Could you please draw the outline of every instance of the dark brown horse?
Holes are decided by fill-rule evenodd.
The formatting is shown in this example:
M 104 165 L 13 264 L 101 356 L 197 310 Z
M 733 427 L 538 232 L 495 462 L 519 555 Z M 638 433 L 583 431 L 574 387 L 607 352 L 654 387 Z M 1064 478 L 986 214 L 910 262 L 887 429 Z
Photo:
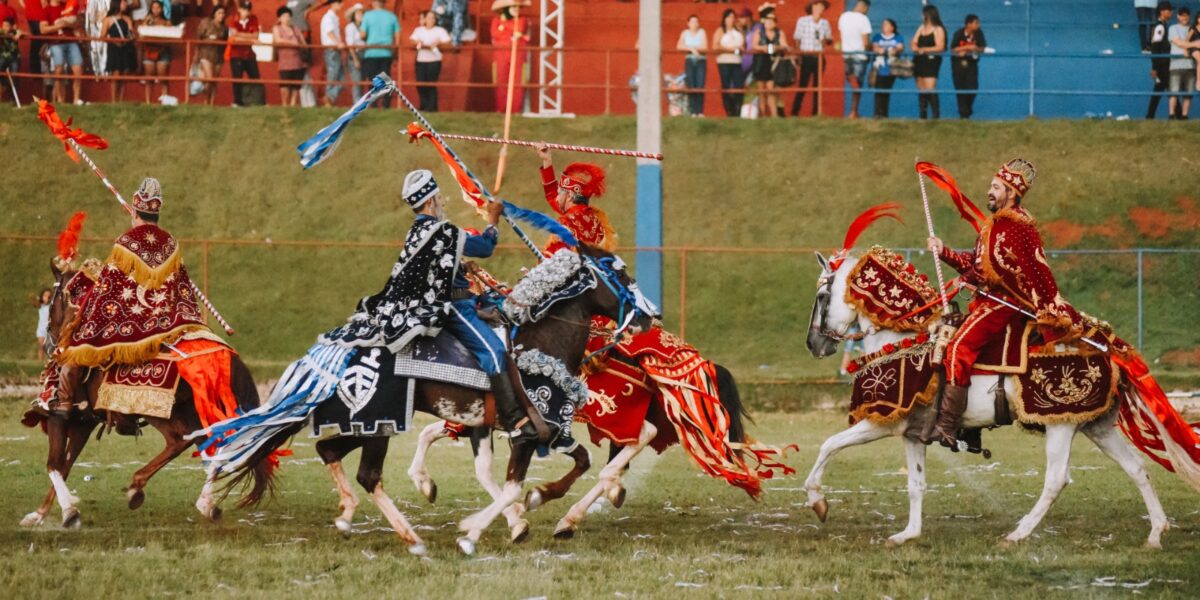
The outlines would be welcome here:
M 629 317 L 634 327 L 649 327 L 651 317 L 639 308 L 645 305 L 622 264 L 605 251 L 584 247 L 579 255 L 563 252 L 575 257 L 569 272 L 563 272 L 565 261 L 557 256 L 533 269 L 513 292 L 515 297 L 525 284 L 528 289 L 540 288 L 550 293 L 551 287 L 564 288 L 578 281 L 577 277 L 595 277 L 596 283 L 572 297 L 559 300 L 539 319 L 520 323 L 512 343 L 514 348 L 534 349 L 561 361 L 571 373 L 579 373 L 593 315 L 604 315 L 619 321 Z M 361 447 L 362 455 L 356 479 L 367 491 L 412 553 L 423 554 L 426 546 L 383 489 L 382 474 L 390 438 L 342 436 L 320 441 L 316 446 L 317 452 L 330 471 L 339 493 L 341 513 L 334 522 L 341 531 L 348 532 L 358 499 L 347 480 L 340 461 L 350 452 Z M 486 402 L 484 392 L 451 384 L 420 381 L 415 386 L 414 410 L 471 427 L 483 426 Z M 508 507 L 518 501 L 537 441 L 513 443 L 504 487 L 490 505 L 459 523 L 466 535 L 458 539 L 459 549 L 472 555 L 483 530 Z M 243 466 L 221 476 L 236 476 L 260 462 L 265 455 L 279 447 L 304 427 L 304 420 L 277 431 Z
M 150 478 L 168 463 L 200 440 L 185 440 L 185 435 L 203 427 L 194 405 L 193 391 L 182 378 L 175 394 L 175 401 L 170 418 L 166 419 L 142 415 L 111 414 L 94 408 L 103 374 L 99 369 L 93 369 L 84 376 L 84 383 L 75 390 L 74 409 L 67 418 L 53 411 L 30 410 L 23 421 L 30 426 L 41 424 L 48 437 L 49 445 L 47 468 L 52 485 L 41 505 L 22 519 L 21 525 L 34 526 L 41 524 L 51 508 L 56 497 L 63 513 L 62 523 L 64 527 L 80 527 L 80 515 L 77 506 L 78 499 L 68 489 L 65 481 L 93 431 L 103 422 L 115 423 L 119 432 L 136 434 L 144 422 L 158 430 L 164 438 L 165 448 L 147 464 L 136 472 L 126 492 L 130 510 L 140 507 L 145 499 L 144 489 Z M 74 317 L 75 310 L 68 301 L 65 285 L 76 272 L 72 270 L 61 271 L 52 263 L 51 268 L 55 280 L 46 341 L 47 355 L 52 354 L 63 326 Z M 231 354 L 231 386 L 239 407 L 247 411 L 259 405 L 259 395 L 249 371 L 237 354 Z M 195 507 L 209 520 L 218 520 L 222 512 L 212 494 L 212 480 L 205 482 Z M 272 467 L 271 461 L 264 461 L 252 471 L 253 481 L 249 495 L 261 496 L 271 487 Z

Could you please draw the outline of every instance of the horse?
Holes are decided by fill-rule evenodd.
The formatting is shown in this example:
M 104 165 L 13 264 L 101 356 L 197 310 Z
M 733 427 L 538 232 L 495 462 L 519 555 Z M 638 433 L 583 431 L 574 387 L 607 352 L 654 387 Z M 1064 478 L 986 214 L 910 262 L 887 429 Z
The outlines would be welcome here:
M 40 506 L 21 520 L 21 526 L 32 527 L 42 524 L 56 498 L 62 511 L 62 525 L 67 528 L 81 527 L 78 499 L 66 486 L 66 479 L 94 429 L 104 421 L 122 423 L 118 430 L 127 429 L 138 435 L 141 426 L 136 420 L 143 419 L 161 434 L 165 444 L 163 450 L 134 474 L 130 485 L 125 491 L 130 510 L 139 508 L 145 502 L 145 486 L 154 474 L 198 441 L 185 439 L 188 434 L 202 427 L 191 387 L 181 377 L 175 393 L 175 401 L 169 418 L 112 413 L 95 408 L 102 377 L 100 369 L 92 369 L 76 392 L 75 408 L 67 417 L 50 410 L 46 415 L 37 410 L 30 410 L 23 421 L 29 426 L 42 425 L 47 435 L 49 444 L 47 468 L 52 485 Z M 61 269 L 52 261 L 51 266 L 54 282 L 45 347 L 47 356 L 51 356 L 58 343 L 64 325 L 74 319 L 77 310 L 70 303 L 65 287 L 77 271 L 67 268 Z M 231 387 L 240 409 L 247 411 L 259 406 L 259 394 L 249 370 L 236 353 L 231 353 Z M 259 498 L 270 490 L 273 484 L 274 461 L 264 461 L 251 472 L 252 484 L 247 493 L 247 498 Z M 205 481 L 195 507 L 207 520 L 218 521 L 223 511 L 213 493 L 213 479 Z
M 680 442 L 673 433 L 659 438 L 659 427 L 670 423 L 662 416 L 661 397 L 650 386 L 630 386 L 630 393 L 648 394 L 652 397 L 650 409 L 644 417 L 636 441 L 627 444 L 616 440 L 610 432 L 590 427 L 594 441 L 598 436 L 609 441 L 608 459 L 598 475 L 598 482 L 574 504 L 557 524 L 553 536 L 558 539 L 571 539 L 590 507 L 603 495 L 615 508 L 621 508 L 626 500 L 626 490 L 620 481 L 631 462 L 645 447 L 657 441 L 656 448 L 661 452 Z M 523 503 L 513 505 L 505 514 L 512 529 L 514 542 L 523 541 L 529 525 L 520 516 L 527 510 L 532 510 L 566 495 L 577 480 L 591 468 L 591 454 L 583 444 L 578 443 L 562 453 L 573 460 L 572 468 L 558 480 L 537 486 L 527 493 Z M 408 474 L 418 492 L 430 503 L 435 503 L 438 489 L 425 465 L 427 452 L 436 441 L 454 435 L 440 420 L 424 428 L 418 436 L 418 443 Z M 734 443 L 747 443 L 744 421 L 753 421 L 742 403 L 734 377 L 724 366 L 714 364 L 721 404 L 729 416 L 729 440 Z M 471 443 L 477 481 L 493 498 L 498 496 L 499 490 L 491 475 L 492 448 L 490 430 L 476 427 L 465 430 Z M 633 361 L 613 354 L 608 360 L 620 360 L 634 369 L 641 369 Z M 617 413 L 631 411 L 629 403 L 616 402 L 613 407 Z
M 1004 545 L 1016 544 L 1028 538 L 1043 519 L 1059 494 L 1069 481 L 1068 466 L 1073 438 L 1080 431 L 1106 455 L 1118 464 L 1139 489 L 1148 512 L 1151 526 L 1146 546 L 1161 549 L 1161 536 L 1168 526 L 1167 518 L 1140 457 L 1121 437 L 1114 425 L 1121 418 L 1121 430 L 1130 436 L 1124 412 L 1142 407 L 1141 418 L 1146 418 L 1144 388 L 1139 388 L 1122 366 L 1119 383 L 1108 400 L 1113 405 L 1107 410 L 1080 421 L 1044 424 L 1047 462 L 1043 490 L 1035 505 L 1003 540 Z M 840 450 L 894 436 L 902 436 L 907 461 L 909 516 L 905 529 L 889 537 L 888 545 L 900 545 L 922 534 L 922 501 L 926 490 L 925 471 L 926 446 L 915 438 L 935 416 L 936 394 L 932 403 L 915 402 L 908 413 L 891 423 L 883 424 L 865 418 L 825 440 L 805 483 L 808 505 L 822 523 L 826 521 L 829 507 L 822 491 L 822 478 L 829 462 Z M 856 323 L 866 335 L 862 339 L 867 355 L 906 344 L 904 333 L 880 324 L 878 317 L 846 301 L 848 278 L 860 259 L 842 252 L 832 263 L 818 252 L 817 259 L 821 270 L 807 337 L 807 347 L 815 358 L 823 358 L 835 354 L 840 341 L 848 338 L 847 330 Z M 974 374 L 971 378 L 968 404 L 961 426 L 965 430 L 997 426 L 997 411 L 995 395 L 1000 376 L 992 374 Z M 1018 398 L 1013 377 L 1004 377 L 1003 389 L 1008 398 Z M 1173 454 L 1176 470 L 1193 472 L 1195 466 L 1178 461 L 1180 454 Z M 1147 452 L 1170 470 L 1171 465 Z M 1172 442 L 1164 438 L 1169 455 Z M 1061 377 L 1052 371 L 1048 377 Z M 932 324 L 942 322 L 939 315 Z M 1146 445 L 1137 444 L 1145 452 Z
M 618 257 L 599 249 L 582 246 L 579 253 L 563 250 L 531 270 L 506 301 L 505 313 L 521 315 L 512 342 L 513 349 L 536 350 L 561 362 L 570 373 L 579 373 L 593 315 L 604 315 L 637 329 L 650 327 L 653 307 L 643 298 Z M 356 480 L 366 490 L 412 554 L 424 556 L 427 547 L 384 490 L 382 476 L 389 438 L 345 435 L 320 440 L 316 445 L 317 453 L 330 472 L 338 492 L 340 513 L 335 520 L 336 529 L 348 534 L 359 500 L 346 478 L 341 462 L 354 449 L 363 450 Z M 539 441 L 522 440 L 513 442 L 504 486 L 499 489 L 491 504 L 460 522 L 460 530 L 467 533 L 455 541 L 465 555 L 473 555 L 483 531 L 493 520 L 519 499 L 530 461 Z M 454 384 L 416 380 L 413 409 L 471 427 L 485 425 L 485 393 Z M 265 434 L 271 437 L 257 448 L 249 459 L 219 477 L 237 476 L 258 464 L 266 453 L 275 450 L 306 425 L 302 418 Z M 528 301 L 523 303 L 516 300 L 517 295 Z

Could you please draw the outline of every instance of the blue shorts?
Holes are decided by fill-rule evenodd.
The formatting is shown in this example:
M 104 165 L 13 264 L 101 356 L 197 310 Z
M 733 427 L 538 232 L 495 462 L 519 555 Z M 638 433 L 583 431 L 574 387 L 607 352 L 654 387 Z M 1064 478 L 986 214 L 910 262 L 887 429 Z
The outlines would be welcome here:
M 51 59 L 51 68 L 55 69 L 66 66 L 82 66 L 83 62 L 82 54 L 79 45 L 74 42 L 54 44 L 49 47 Z
M 845 75 L 848 77 L 856 77 L 862 83 L 865 78 L 869 61 L 866 55 L 849 54 L 844 56 L 845 68 Z

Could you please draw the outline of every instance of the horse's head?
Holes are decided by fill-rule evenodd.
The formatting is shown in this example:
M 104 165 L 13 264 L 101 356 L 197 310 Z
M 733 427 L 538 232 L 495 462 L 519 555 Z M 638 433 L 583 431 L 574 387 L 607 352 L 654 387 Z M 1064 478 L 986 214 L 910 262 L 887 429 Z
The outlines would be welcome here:
M 647 330 L 652 326 L 653 320 L 662 318 L 660 311 L 640 290 L 635 281 L 628 273 L 625 264 L 619 256 L 593 246 L 581 246 L 580 251 L 584 264 L 603 285 L 597 286 L 591 295 L 593 306 L 593 314 L 600 314 L 615 320 L 619 330 L 627 328 L 632 334 Z
M 839 342 L 845 339 L 848 330 L 858 319 L 857 311 L 845 300 L 848 273 L 852 270 L 857 261 L 855 257 L 843 256 L 837 257 L 832 261 L 826 259 L 821 253 L 817 252 L 816 257 L 821 270 L 817 283 L 817 292 L 811 315 L 806 345 L 815 358 L 823 358 L 836 353 Z
M 49 307 L 49 315 L 44 349 L 49 357 L 59 343 L 64 328 L 75 319 L 79 309 L 78 300 L 90 291 L 98 276 L 101 264 L 96 258 L 90 258 L 84 261 L 82 267 L 76 268 L 73 261 L 66 261 L 57 258 L 50 260 L 50 267 L 54 280 Z

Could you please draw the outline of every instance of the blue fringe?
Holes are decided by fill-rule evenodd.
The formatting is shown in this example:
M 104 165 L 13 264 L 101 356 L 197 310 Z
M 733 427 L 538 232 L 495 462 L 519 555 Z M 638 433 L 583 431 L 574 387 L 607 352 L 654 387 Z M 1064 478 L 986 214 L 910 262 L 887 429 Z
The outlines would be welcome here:
M 516 220 L 526 223 L 535 228 L 555 235 L 559 238 L 568 246 L 574 248 L 578 246 L 578 242 L 574 235 L 565 227 L 552 218 L 542 213 L 516 206 L 507 201 L 503 201 L 506 215 Z

